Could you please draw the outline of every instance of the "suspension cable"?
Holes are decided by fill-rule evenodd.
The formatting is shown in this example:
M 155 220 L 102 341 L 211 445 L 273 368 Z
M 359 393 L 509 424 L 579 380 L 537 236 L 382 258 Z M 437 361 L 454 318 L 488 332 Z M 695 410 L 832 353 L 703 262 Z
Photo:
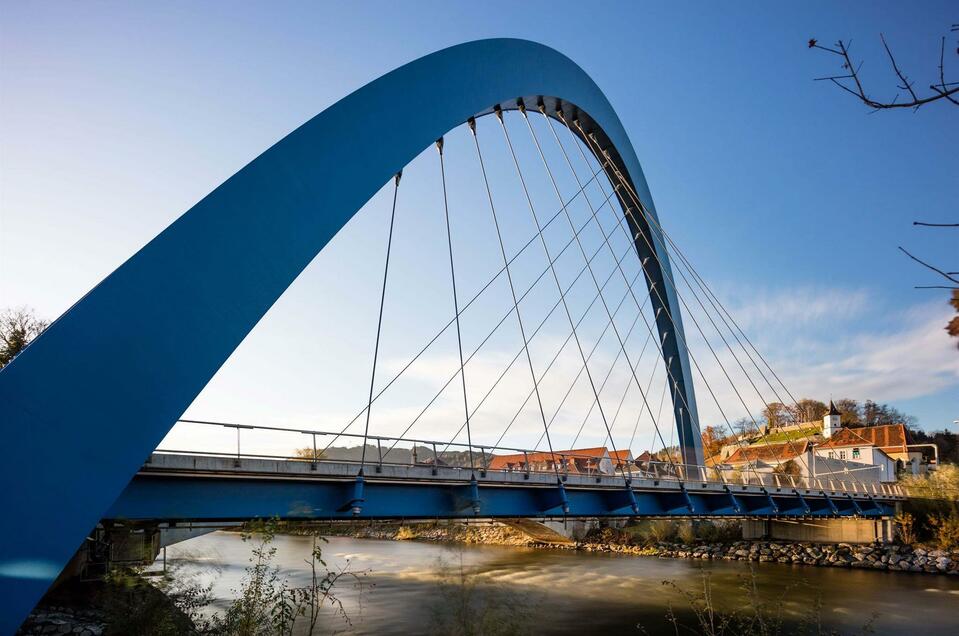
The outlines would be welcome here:
M 562 196 L 531 123 L 524 109 L 520 108 L 532 138 L 546 169 L 553 188 L 558 197 L 562 200 Z M 625 357 L 635 384 L 641 395 L 643 403 L 652 418 L 655 418 L 645 393 L 632 365 L 623 340 L 614 324 L 614 332 Z M 540 110 L 549 128 L 561 150 L 572 173 L 578 185 L 582 185 L 577 172 L 572 165 L 566 152 L 550 123 L 544 106 L 540 105 Z M 583 195 L 587 202 L 592 217 L 598 227 L 602 228 L 596 215 L 596 211 L 588 197 L 588 192 Z M 615 453 L 615 443 L 612 437 L 611 428 L 607 426 L 610 441 Z M 567 220 L 572 228 L 573 223 L 567 208 L 564 209 Z M 586 255 L 582 244 L 578 242 L 580 250 Z M 608 314 L 609 310 L 604 300 L 604 307 Z M 658 429 L 658 424 L 654 419 L 653 424 Z M 595 275 L 593 280 L 597 285 Z M 612 253 L 612 246 L 608 247 Z
M 436 393 L 404 430 L 400 437 L 405 436 L 442 394 L 458 375 L 458 371 L 453 373 Z M 498 323 L 487 335 L 467 358 L 466 363 L 468 364 L 513 312 L 512 307 L 501 318 Z M 511 361 L 503 371 L 494 384 L 484 397 L 473 409 L 473 416 L 487 398 L 489 394 L 502 379 L 523 353 L 522 347 L 513 357 Z M 560 304 L 562 302 L 558 299 L 530 335 L 529 339 L 530 343 L 541 330 Z M 543 271 L 524 293 L 518 299 L 520 304 L 549 270 Z M 586 270 L 585 264 L 564 291 L 564 295 L 569 292 Z M 465 422 L 457 430 L 445 447 L 444 452 L 448 449 L 463 430 Z M 400 441 L 396 440 L 384 454 L 384 458 Z M 522 406 L 534 395 L 531 390 Z M 598 298 L 594 297 L 589 305 L 590 309 Z M 630 252 L 625 250 L 621 258 L 625 258 Z M 554 360 L 548 365 L 544 375 L 551 367 Z M 600 250 L 596 250 L 591 258 L 595 258 Z M 579 321 L 580 322 L 585 318 L 588 308 Z M 572 239 L 567 243 L 567 247 L 572 243 Z M 571 336 L 567 336 L 567 343 Z
M 502 110 L 498 108 L 494 111 L 500 123 L 512 158 L 528 204 L 531 215 L 538 229 L 541 226 L 516 154 L 514 149 L 503 117 Z M 600 414 L 608 433 L 609 427 L 592 375 L 587 365 L 585 354 L 568 305 L 564 297 L 563 302 L 564 310 L 571 328 L 574 332 L 574 339 L 583 362 L 588 380 L 598 404 Z M 562 287 L 555 269 L 551 264 L 551 272 L 558 291 L 562 294 Z M 541 241 L 547 260 L 551 260 L 549 247 L 544 236 L 540 234 Z M 562 196 L 559 200 L 562 204 Z M 565 204 L 562 209 L 566 210 Z
M 685 344 L 685 338 L 681 331 L 678 327 L 661 294 L 654 280 L 650 275 L 646 268 L 646 263 L 649 259 L 641 259 L 641 265 L 650 283 L 650 288 L 651 292 L 655 292 L 660 302 L 661 308 L 666 310 L 666 314 L 669 320 L 673 325 L 673 329 L 678 339 L 682 338 Z M 696 369 L 703 380 L 706 387 L 724 420 L 726 421 L 728 428 L 732 431 L 732 426 L 708 380 L 691 351 L 687 348 L 688 354 Z M 674 396 L 677 395 L 682 401 L 685 406 L 686 412 L 690 413 L 691 411 L 684 395 L 678 391 L 678 383 L 671 370 L 671 357 L 666 366 L 666 370 L 674 386 Z M 622 205 L 624 212 L 632 218 L 632 214 L 630 208 L 625 199 L 615 186 L 613 188 Z M 562 113 L 558 111 L 557 115 L 569 129 L 569 125 Z M 661 442 L 664 446 L 668 457 L 670 457 L 669 448 L 665 443 L 660 433 Z M 613 166 L 612 169 L 615 170 L 613 163 L 607 155 L 606 164 Z M 613 172 L 620 182 L 623 182 L 622 176 L 617 172 Z M 657 342 L 661 353 L 665 361 L 665 355 L 661 344 Z M 628 238 L 631 234 L 623 228 Z M 634 297 L 634 301 L 638 306 L 640 302 Z M 635 238 L 638 238 L 643 232 L 639 232 Z M 647 322 L 647 328 L 651 329 L 651 327 Z M 595 158 L 599 161 L 598 153 Z M 621 183 L 624 188 L 627 184 Z M 637 223 L 635 227 L 640 228 Z M 654 250 L 652 255 L 656 256 Z M 590 146 L 592 153 L 593 151 L 592 146 Z
M 382 325 L 391 251 L 398 194 L 398 188 L 402 174 L 402 170 L 394 176 L 394 188 L 387 247 L 381 293 L 371 374 L 369 396 L 367 407 L 360 467 L 359 472 L 362 476 L 365 465 L 365 460 L 370 419 L 371 414 L 379 347 L 382 329 Z M 314 457 L 314 461 L 318 458 Z
M 690 313 L 690 316 L 703 338 L 707 346 L 713 354 L 727 379 L 730 383 L 734 391 L 746 410 L 755 425 L 758 425 L 752 415 L 735 385 L 729 376 L 728 373 L 716 354 L 695 317 L 689 309 L 689 308 L 679 291 L 671 277 L 665 270 L 660 262 L 660 269 L 663 273 L 664 277 L 669 277 L 677 294 L 677 296 Z M 653 224 L 661 231 L 663 231 L 660 225 L 653 220 L 651 216 L 645 208 L 644 204 L 639 200 L 638 196 L 626 180 L 620 171 L 614 165 L 613 167 L 614 174 L 623 186 L 627 193 L 639 209 L 641 213 L 648 223 Z M 584 139 L 586 139 L 586 143 L 590 146 L 591 151 L 593 151 L 593 145 L 596 141 L 592 137 L 583 131 L 581 125 L 576 121 L 577 126 L 583 134 Z M 659 257 L 656 250 L 650 242 L 648 237 L 644 233 L 640 232 L 643 238 L 653 255 L 659 262 Z M 800 462 L 807 467 L 807 472 L 809 469 L 808 464 L 805 459 L 804 455 L 797 452 L 797 456 Z M 765 436 L 761 436 L 761 439 L 767 449 L 771 451 L 771 446 Z M 610 158 L 607 151 L 598 148 L 598 143 L 596 147 L 609 162 Z M 787 439 L 786 444 L 795 452 L 796 450 L 794 445 L 791 440 Z M 627 205 L 625 201 L 623 203 L 625 208 L 627 209 L 627 213 L 632 216 L 631 206 Z M 660 238 L 660 243 L 664 250 L 667 250 L 666 246 Z M 695 296 L 695 292 L 687 280 L 687 285 L 694 294 Z M 735 432 L 729 424 L 727 417 L 727 424 L 732 432 L 735 434 Z M 689 354 L 695 365 L 695 360 L 691 352 Z M 637 226 L 637 227 L 641 227 L 634 217 L 633 219 Z M 718 327 L 713 322 L 713 326 L 719 331 Z M 685 277 L 684 273 L 680 269 L 680 274 Z M 652 232 L 653 236 L 656 241 L 655 232 Z M 595 157 L 599 162 L 599 154 Z M 704 312 L 708 314 L 704 306 L 703 307 Z M 733 351 L 734 358 L 738 359 Z M 731 349 L 727 343 L 726 342 L 727 348 Z M 667 309 L 667 315 L 669 315 L 669 311 Z M 807 443 L 809 441 L 807 435 Z M 760 393 L 761 400 L 763 399 Z M 721 412 L 722 413 L 721 407 L 719 407 Z M 725 338 L 723 338 L 725 344 Z M 737 437 L 737 441 L 740 441 Z M 670 318 L 672 320 L 671 315 Z M 711 317 L 710 319 L 712 323 Z M 708 388 L 708 381 L 707 386 Z
M 578 382 L 584 371 L 585 367 L 581 366 L 566 391 L 561 401 L 554 411 L 550 419 L 549 424 L 551 425 L 562 409 Z M 607 322 L 592 348 L 587 356 L 587 361 L 591 360 L 593 356 L 598 349 L 612 323 Z M 575 448 L 580 433 L 588 417 L 592 412 L 596 405 L 596 401 L 594 398 L 591 403 L 586 416 L 578 431 L 570 448 Z M 599 389 L 599 393 L 601 396 L 604 387 L 622 353 L 618 352 L 606 375 Z M 628 292 L 624 292 L 613 314 L 617 315 L 619 310 L 625 302 L 628 296 Z M 561 348 L 554 357 L 551 363 L 556 361 L 562 351 L 572 338 L 572 331 Z M 633 320 L 627 336 L 627 340 L 641 317 L 637 314 Z M 595 303 L 596 297 L 584 313 L 581 319 L 577 323 L 577 328 Z M 542 436 L 534 446 L 533 450 L 538 449 L 539 445 L 542 441 Z M 633 280 L 634 281 L 639 278 L 639 272 Z M 607 278 L 607 283 L 612 276 Z M 518 417 L 519 413 L 514 418 Z
M 449 319 L 447 323 L 410 359 L 403 366 L 373 397 L 373 402 L 380 398 L 448 329 L 455 324 L 455 317 Z M 504 272 L 506 268 L 500 268 L 460 310 L 459 316 L 472 306 L 479 297 L 483 295 Z M 356 422 L 363 416 L 368 407 L 363 406 L 338 432 L 322 450 L 327 450 Z M 536 241 L 537 235 L 533 234 L 510 260 L 510 265 L 514 262 Z M 550 270 L 548 265 L 537 277 L 520 298 L 520 302 Z M 543 226 L 543 230 L 549 227 L 561 214 L 561 210 L 557 210 Z M 509 316 L 513 310 L 508 310 L 487 337 L 487 340 Z M 592 176 L 588 183 L 593 182 L 607 167 L 604 163 Z M 556 259 L 560 258 L 573 242 L 572 237 L 557 254 Z M 570 203 L 582 194 L 582 190 L 571 196 Z M 610 192 L 607 203 L 614 193 Z M 580 230 L 586 229 L 585 222 Z
M 563 406 L 583 373 L 585 366 L 580 366 L 579 370 L 549 420 L 548 424 L 550 427 Z M 571 330 L 562 344 L 556 352 L 539 379 L 540 384 L 544 380 L 546 375 L 573 338 L 574 332 Z M 578 329 L 580 325 L 586 318 L 602 292 L 611 280 L 614 272 L 612 271 L 603 283 L 601 291 L 596 293 L 574 326 Z M 524 409 L 532 393 L 530 393 L 513 416 L 509 423 L 498 439 L 496 445 L 500 443 Z M 586 359 L 590 360 L 600 345 L 612 323 L 607 321 Z M 563 294 L 564 298 L 586 270 L 585 264 L 574 280 L 567 287 Z M 629 294 L 625 291 L 619 302 L 616 314 Z M 619 258 L 620 262 L 630 254 L 631 250 L 627 248 Z M 543 439 L 542 434 L 532 449 L 537 450 Z M 600 250 L 598 248 L 589 259 L 591 261 L 597 256 Z M 639 271 L 632 281 L 634 284 L 639 275 Z M 554 310 L 559 304 L 560 299 L 554 306 Z M 591 405 L 590 411 L 595 403 L 595 398 Z
M 497 236 L 501 254 L 506 272 L 518 326 L 523 343 L 523 348 L 527 361 L 534 392 L 549 448 L 550 456 L 554 458 L 553 465 L 558 479 L 559 474 L 554 455 L 538 383 L 529 348 L 529 341 L 527 337 L 511 272 L 508 265 L 509 261 L 507 256 L 500 226 L 498 220 L 487 173 L 477 135 L 475 118 L 470 118 L 468 123 L 473 139 L 477 157 L 483 178 L 493 222 Z
M 447 232 L 451 278 L 458 351 L 460 367 L 459 372 L 462 382 L 463 399 L 470 464 L 471 471 L 475 471 L 470 424 L 470 410 L 469 410 L 461 332 L 455 271 L 447 190 L 443 149 L 445 140 L 441 137 L 435 142 L 438 151 L 443 195 L 443 200 Z M 438 466 L 438 458 L 434 458 L 434 463 Z
M 615 429 L 618 419 L 630 390 L 633 385 L 627 380 L 626 385 L 618 404 L 611 423 L 611 429 Z M 653 337 L 651 333 L 647 335 L 642 349 L 633 370 L 634 374 L 639 367 L 649 343 Z M 646 387 L 645 394 L 648 395 L 657 367 L 654 365 L 652 373 Z M 638 314 L 631 327 L 626 334 L 625 341 L 628 343 L 633 329 L 639 320 Z M 590 409 L 577 434 L 577 438 L 584 427 L 587 419 L 592 410 Z M 635 436 L 635 428 L 629 444 L 629 449 L 632 448 L 633 439 Z M 643 410 L 640 409 L 639 417 L 642 416 Z M 603 389 L 603 386 L 600 386 L 600 393 Z M 616 360 L 618 360 L 619 354 L 618 351 Z M 603 384 L 605 386 L 605 379 Z

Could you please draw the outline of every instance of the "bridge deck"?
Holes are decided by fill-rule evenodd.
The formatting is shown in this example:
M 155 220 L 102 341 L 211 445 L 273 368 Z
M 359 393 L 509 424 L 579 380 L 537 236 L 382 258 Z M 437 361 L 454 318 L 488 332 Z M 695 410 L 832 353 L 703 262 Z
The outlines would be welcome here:
M 673 479 L 655 479 L 635 475 L 627 486 L 623 476 L 567 474 L 560 488 L 553 473 L 510 471 L 477 471 L 475 488 L 468 468 L 441 466 L 385 464 L 378 466 L 367 465 L 361 492 L 355 490 L 359 463 L 336 461 L 304 461 L 186 454 L 154 453 L 110 510 L 105 518 L 188 520 L 211 519 L 243 519 L 272 516 L 301 519 L 384 518 L 458 518 L 595 516 L 690 516 L 761 517 L 888 516 L 902 497 L 892 494 L 873 495 L 864 493 Z

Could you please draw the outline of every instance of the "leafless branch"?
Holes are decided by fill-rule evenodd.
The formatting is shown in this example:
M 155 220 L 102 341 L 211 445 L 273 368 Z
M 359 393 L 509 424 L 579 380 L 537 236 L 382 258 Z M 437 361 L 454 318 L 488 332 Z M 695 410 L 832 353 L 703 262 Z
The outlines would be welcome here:
M 955 105 L 959 105 L 959 101 L 947 94 L 948 86 L 956 86 L 956 81 L 947 85 L 944 75 L 944 58 L 945 36 L 941 37 L 941 45 L 939 71 L 940 77 L 940 88 L 932 87 L 931 88 L 939 93 L 943 97 Z
M 959 227 L 959 223 L 933 223 L 917 221 L 913 221 L 913 225 L 930 227 Z
M 899 108 L 909 108 L 916 110 L 928 103 L 943 100 L 959 107 L 959 82 L 947 82 L 945 78 L 944 58 L 945 44 L 945 36 L 941 38 L 939 73 L 939 83 L 928 86 L 932 93 L 923 97 L 917 94 L 913 84 L 900 67 L 883 34 L 879 35 L 893 69 L 901 83 L 897 85 L 899 91 L 891 101 L 881 101 L 873 98 L 868 95 L 860 78 L 861 62 L 857 65 L 852 61 L 849 51 L 851 43 L 840 40 L 832 47 L 820 45 L 815 38 L 808 40 L 808 47 L 822 50 L 843 58 L 842 67 L 848 74 L 815 78 L 815 81 L 828 81 L 854 96 L 875 111 Z M 905 101 L 900 101 L 901 90 L 908 93 L 909 99 Z M 952 31 L 959 30 L 953 24 Z
M 920 259 L 913 255 L 901 246 L 897 247 L 900 250 L 912 259 L 925 267 L 937 273 L 950 281 L 959 285 L 959 279 L 955 278 L 948 273 Z

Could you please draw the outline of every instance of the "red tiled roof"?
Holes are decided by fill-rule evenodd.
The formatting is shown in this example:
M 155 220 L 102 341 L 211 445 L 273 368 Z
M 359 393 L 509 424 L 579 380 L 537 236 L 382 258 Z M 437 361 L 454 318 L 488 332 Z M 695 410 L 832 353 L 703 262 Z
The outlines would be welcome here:
M 608 453 L 612 456 L 607 447 L 592 447 L 594 448 L 576 449 L 556 452 L 559 453 L 574 455 L 578 457 L 602 457 Z M 621 450 L 616 452 L 622 452 Z
M 763 444 L 744 447 L 737 450 L 724 461 L 719 463 L 739 464 L 757 461 L 772 461 L 783 462 L 796 457 L 806 452 L 808 443 L 804 441 L 798 443 L 794 442 L 790 443 Z
M 499 455 L 492 457 L 489 463 L 489 469 L 494 470 L 499 470 L 508 468 L 512 465 L 521 465 L 528 461 L 531 463 L 540 463 L 550 461 L 557 463 L 561 463 L 562 459 L 559 453 L 539 452 L 530 452 L 525 454 L 521 453 L 505 455 Z
M 844 427 L 819 447 L 823 448 L 832 448 L 869 445 L 875 446 L 885 451 L 906 452 L 906 447 L 909 442 L 908 434 L 904 424 L 899 424 L 853 428 Z
M 518 453 L 506 455 L 498 455 L 491 458 L 488 469 L 495 470 L 507 469 L 511 466 L 521 466 L 528 461 L 531 465 L 551 461 L 560 465 L 564 460 L 570 464 L 577 460 L 601 460 L 608 454 L 613 461 L 625 461 L 630 451 L 622 449 L 611 454 L 606 447 L 594 447 L 584 449 L 558 450 L 551 453 L 547 451 L 540 452 Z

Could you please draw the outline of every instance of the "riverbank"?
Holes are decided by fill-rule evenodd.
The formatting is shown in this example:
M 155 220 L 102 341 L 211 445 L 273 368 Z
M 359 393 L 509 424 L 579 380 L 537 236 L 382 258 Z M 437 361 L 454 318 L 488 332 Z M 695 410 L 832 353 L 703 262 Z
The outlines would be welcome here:
M 724 615 L 760 605 L 782 616 L 785 625 L 778 634 L 818 632 L 802 626 L 815 607 L 821 606 L 821 633 L 856 634 L 876 615 L 872 626 L 876 634 L 913 634 L 920 622 L 923 636 L 954 636 L 955 608 L 959 595 L 959 577 L 894 575 L 874 570 L 795 566 L 777 563 L 750 563 L 616 555 L 597 552 L 413 540 L 377 540 L 332 536 L 322 546 L 327 568 L 365 572 L 362 588 L 346 583 L 335 588 L 353 625 L 348 627 L 330 606 L 323 611 L 319 633 L 343 631 L 361 636 L 463 633 L 450 628 L 452 620 L 463 626 L 462 600 L 470 599 L 469 624 L 476 626 L 474 633 L 526 633 L 547 636 L 581 636 L 584 632 L 638 634 L 638 623 L 650 634 L 671 634 L 676 630 L 668 617 L 672 612 L 682 624 L 697 625 L 696 618 L 682 592 L 702 595 L 707 571 L 714 609 Z M 251 546 L 236 532 L 214 532 L 168 548 L 168 559 L 180 575 L 214 585 L 210 613 L 221 613 L 242 586 Z M 312 575 L 308 563 L 314 544 L 311 536 L 276 535 L 274 563 L 294 587 L 308 584 Z M 483 621 L 495 618 L 498 630 L 483 630 Z M 504 630 L 499 619 L 508 620 L 516 629 Z M 319 532 L 328 536 L 328 523 Z
M 125 636 L 131 634 L 194 634 L 199 632 L 191 619 L 169 595 L 171 588 L 162 589 L 138 573 L 131 572 L 105 581 L 68 581 L 48 592 L 33 610 L 17 632 L 17 636 L 70 634 L 76 636 Z M 204 604 L 202 594 L 197 594 L 197 605 Z
M 338 524 L 314 530 L 333 536 L 387 540 L 407 540 L 486 545 L 518 546 L 543 549 L 626 554 L 664 558 L 763 562 L 839 568 L 865 569 L 959 576 L 959 550 L 938 550 L 919 545 L 881 544 L 816 543 L 748 540 L 712 542 L 642 541 L 627 529 L 604 528 L 592 530 L 580 540 L 567 543 L 549 543 L 536 540 L 511 527 L 500 523 L 476 524 L 436 523 L 404 524 L 392 522 L 369 525 Z

